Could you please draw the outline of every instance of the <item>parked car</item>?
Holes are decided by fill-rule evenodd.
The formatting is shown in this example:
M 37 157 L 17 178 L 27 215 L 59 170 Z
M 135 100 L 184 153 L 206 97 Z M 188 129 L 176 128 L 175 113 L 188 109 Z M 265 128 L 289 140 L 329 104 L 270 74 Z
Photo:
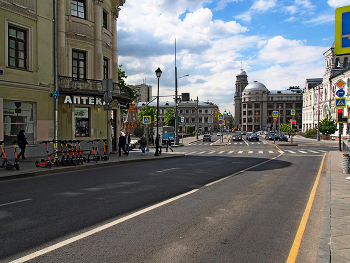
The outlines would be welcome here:
M 129 149 L 130 151 L 136 148 L 136 142 L 134 141 L 130 141 Z
M 203 137 L 203 142 L 207 141 L 211 142 L 211 135 L 209 134 L 204 134 Z
M 242 136 L 239 134 L 235 134 L 232 136 L 232 140 L 237 141 L 241 141 L 242 140 Z
M 219 132 L 218 131 L 217 136 L 222 136 L 222 134 L 223 133 Z
M 288 139 L 286 135 L 282 134 L 278 134 L 277 136 L 276 134 L 276 140 L 280 141 L 284 141 L 288 142 Z
M 265 139 L 268 140 L 274 140 L 275 134 L 273 133 L 268 134 L 270 135 L 266 135 Z
M 259 136 L 255 133 L 251 133 L 248 138 L 249 142 L 250 141 L 256 140 L 254 141 L 259 141 Z

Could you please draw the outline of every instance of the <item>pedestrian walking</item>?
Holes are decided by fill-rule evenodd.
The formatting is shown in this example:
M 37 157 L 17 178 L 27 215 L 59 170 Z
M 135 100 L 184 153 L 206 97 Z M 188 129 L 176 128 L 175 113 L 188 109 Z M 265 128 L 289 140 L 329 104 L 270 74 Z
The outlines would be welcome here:
M 26 144 L 27 145 L 29 145 L 28 141 L 27 143 L 27 138 L 25 136 L 25 130 L 21 130 L 17 136 L 18 146 L 20 147 L 21 151 L 18 156 L 18 159 L 21 155 L 23 160 L 27 159 L 25 157 Z
M 158 133 L 158 136 L 155 141 L 156 147 L 158 146 L 159 147 L 158 150 L 159 154 L 161 155 L 162 148 L 161 145 L 160 135 Z
M 166 143 L 166 152 L 168 152 L 168 147 L 173 153 L 173 150 L 171 146 L 171 141 L 169 137 L 168 136 Z
M 118 145 L 119 147 L 119 156 L 121 156 L 121 150 L 125 151 L 124 152 L 124 154 L 128 155 L 128 154 L 125 149 L 126 139 L 124 135 L 122 134 L 124 133 L 120 133 L 119 141 Z
M 290 131 L 288 134 L 288 135 L 290 139 L 291 134 Z
M 145 149 L 147 145 L 147 141 L 144 135 L 143 135 L 140 141 L 140 146 L 142 151 L 142 155 L 146 154 L 145 153 Z
M 125 138 L 126 142 L 125 145 L 125 149 L 127 153 L 128 155 L 129 153 L 129 146 L 131 141 L 130 137 L 128 133 L 126 133 Z

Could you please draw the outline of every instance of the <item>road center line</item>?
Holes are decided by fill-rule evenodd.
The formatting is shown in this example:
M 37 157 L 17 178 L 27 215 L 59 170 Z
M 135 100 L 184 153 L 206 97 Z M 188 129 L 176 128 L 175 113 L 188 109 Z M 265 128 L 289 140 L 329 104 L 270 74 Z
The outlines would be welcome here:
M 317 188 L 322 171 L 323 166 L 326 155 L 326 152 L 323 156 L 323 158 L 313 187 L 306 207 L 298 230 L 293 243 L 289 256 L 287 260 L 287 263 L 294 263 L 296 260 L 300 246 L 302 239 L 306 226 L 308 219 L 313 203 Z
M 30 201 L 33 199 L 23 199 L 25 200 L 21 200 L 8 203 L 2 204 L 0 204 L 0 207 L 9 205 L 23 202 Z
M 181 168 L 175 168 L 177 167 L 174 168 L 166 169 L 158 171 L 155 172 L 159 173 L 169 171 L 179 169 Z

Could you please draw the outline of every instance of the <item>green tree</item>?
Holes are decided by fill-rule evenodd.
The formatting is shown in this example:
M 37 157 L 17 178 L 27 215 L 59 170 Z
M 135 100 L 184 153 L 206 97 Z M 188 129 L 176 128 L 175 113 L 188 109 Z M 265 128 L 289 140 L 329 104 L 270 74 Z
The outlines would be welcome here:
M 337 127 L 337 126 L 334 120 L 332 120 L 332 117 L 327 114 L 326 118 L 321 121 L 319 125 L 319 129 L 322 134 L 324 135 L 328 135 L 333 134 L 338 130 Z
M 139 138 L 141 138 L 145 133 L 144 127 L 142 126 L 140 127 L 136 127 L 138 128 L 134 129 L 134 135 Z
M 119 65 L 118 70 L 118 82 L 120 89 L 121 92 L 128 92 L 130 89 L 131 94 L 130 94 L 133 101 L 139 96 L 137 90 L 132 87 L 128 87 L 125 81 L 125 80 L 127 77 L 124 70 L 122 70 L 122 65 Z
M 281 124 L 281 126 L 280 130 L 284 132 L 291 132 L 291 128 L 289 124 L 285 123 L 282 123 L 284 124 Z
M 151 121 L 154 121 L 155 120 L 154 117 L 156 115 L 156 111 L 152 110 L 154 109 L 148 105 L 143 107 L 142 107 L 138 115 L 138 118 L 141 123 L 143 123 L 143 117 L 146 116 L 151 116 Z
M 163 114 L 166 116 L 165 123 L 166 126 L 175 126 L 175 113 L 173 109 L 171 108 L 167 108 L 165 113 Z M 180 120 L 181 120 L 179 116 L 178 119 L 178 124 Z
M 194 130 L 194 127 L 192 126 L 187 126 L 186 129 L 186 133 L 191 133 L 192 134 Z

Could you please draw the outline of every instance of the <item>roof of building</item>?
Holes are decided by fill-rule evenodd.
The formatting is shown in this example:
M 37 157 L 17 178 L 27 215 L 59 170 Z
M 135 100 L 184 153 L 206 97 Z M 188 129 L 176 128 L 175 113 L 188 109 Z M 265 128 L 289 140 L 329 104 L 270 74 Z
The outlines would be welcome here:
M 239 69 L 241 70 L 237 73 L 237 76 L 243 75 L 247 75 L 245 71 L 243 69 Z
M 265 85 L 257 81 L 255 81 L 249 84 L 245 87 L 244 91 L 268 91 L 268 90 Z
M 309 89 L 312 88 L 313 88 L 321 84 L 322 84 L 323 80 L 323 78 L 314 78 L 310 79 L 306 79 L 307 85 Z
M 179 103 L 178 104 L 179 107 L 190 106 L 196 106 L 196 101 L 183 101 Z M 159 107 L 175 107 L 175 103 L 174 101 L 170 102 L 161 102 L 160 100 L 159 105 Z M 206 106 L 213 107 L 217 107 L 217 105 L 209 102 L 203 102 L 199 101 L 198 104 L 198 106 L 202 106 L 202 107 Z M 137 102 L 136 104 L 135 102 L 135 107 L 141 107 L 146 106 L 148 102 Z M 157 106 L 157 102 L 156 100 L 152 102 L 148 104 L 148 105 L 152 107 L 156 107 Z

